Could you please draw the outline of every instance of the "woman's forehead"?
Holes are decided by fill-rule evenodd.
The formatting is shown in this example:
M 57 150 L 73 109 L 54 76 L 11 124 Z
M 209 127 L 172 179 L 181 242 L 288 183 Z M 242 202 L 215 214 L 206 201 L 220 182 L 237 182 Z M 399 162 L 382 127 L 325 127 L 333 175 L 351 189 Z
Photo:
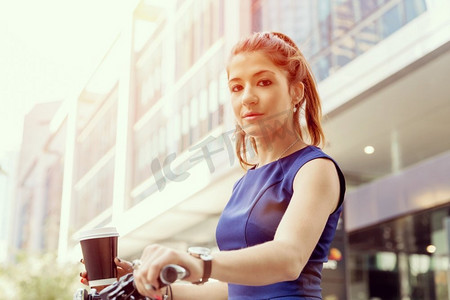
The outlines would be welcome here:
M 281 71 L 272 61 L 268 56 L 258 50 L 253 52 L 244 52 L 234 55 L 230 60 L 228 67 L 228 77 L 230 78 L 239 77 L 239 74 L 252 74 L 265 70 L 271 71 L 274 73 L 278 73 Z

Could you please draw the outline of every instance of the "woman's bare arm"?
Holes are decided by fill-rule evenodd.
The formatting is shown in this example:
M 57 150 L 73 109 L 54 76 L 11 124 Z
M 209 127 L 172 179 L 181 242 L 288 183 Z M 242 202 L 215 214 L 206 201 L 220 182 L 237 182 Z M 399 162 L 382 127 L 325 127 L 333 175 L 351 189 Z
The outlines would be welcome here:
M 172 287 L 173 299 L 180 300 L 196 300 L 200 299 L 223 300 L 228 300 L 228 291 L 227 284 L 222 282 L 208 282 L 203 285 L 181 284 L 173 284 Z

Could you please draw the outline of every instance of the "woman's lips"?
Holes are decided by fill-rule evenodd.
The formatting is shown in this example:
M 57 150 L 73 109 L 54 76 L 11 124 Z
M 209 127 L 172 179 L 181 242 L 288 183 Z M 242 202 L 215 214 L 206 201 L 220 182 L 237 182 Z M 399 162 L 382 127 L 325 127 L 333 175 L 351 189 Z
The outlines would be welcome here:
M 243 115 L 243 119 L 248 120 L 254 120 L 261 117 L 262 116 L 264 115 L 261 113 L 248 113 Z

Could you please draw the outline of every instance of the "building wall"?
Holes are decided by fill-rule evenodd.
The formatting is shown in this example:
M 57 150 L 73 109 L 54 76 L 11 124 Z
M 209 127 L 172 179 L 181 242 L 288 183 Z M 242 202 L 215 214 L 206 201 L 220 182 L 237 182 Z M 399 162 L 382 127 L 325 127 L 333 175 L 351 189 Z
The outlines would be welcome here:
M 117 109 L 118 96 L 117 95 L 117 87 L 115 87 L 99 101 L 98 107 L 92 111 L 90 116 L 86 117 L 88 121 L 78 128 L 76 138 L 74 180 L 72 205 L 73 218 L 71 221 L 71 229 L 73 233 L 78 230 L 112 205 L 113 198 L 114 176 L 114 163 L 116 139 Z
M 55 251 L 58 242 L 56 229 L 59 225 L 59 213 L 58 206 L 61 200 L 61 187 L 59 174 L 52 173 L 61 170 L 61 154 L 51 153 L 48 142 L 51 135 L 49 125 L 54 114 L 60 106 L 62 102 L 52 102 L 35 106 L 25 118 L 23 142 L 18 161 L 18 171 L 16 179 L 15 201 L 13 205 L 11 244 L 10 254 L 13 258 L 20 251 L 32 253 L 39 253 Z
M 17 169 L 18 152 L 12 151 L 5 154 L 0 161 L 0 191 L 1 195 L 0 208 L 1 215 L 0 228 L 0 262 L 6 264 L 11 261 L 10 252 L 12 248 L 12 241 L 13 237 L 12 232 L 13 227 L 11 222 L 14 220 L 14 216 L 11 212 L 13 211 L 15 195 L 16 192 L 14 188 L 14 185 Z
M 175 214 L 174 207 L 187 200 L 189 196 L 203 190 L 214 177 L 222 177 L 217 168 L 232 160 L 231 137 L 234 127 L 230 111 L 227 107 L 227 91 L 224 68 L 230 41 L 234 41 L 242 28 L 249 30 L 249 22 L 243 12 L 238 15 L 243 21 L 233 22 L 233 27 L 225 27 L 226 14 L 236 19 L 236 11 L 249 11 L 249 2 L 204 0 L 179 2 L 166 8 L 156 22 L 155 29 L 143 47 L 135 48 L 137 27 L 147 19 L 145 3 L 139 3 L 128 26 L 105 56 L 105 61 L 76 99 L 76 112 L 72 112 L 76 129 L 69 138 L 75 140 L 74 160 L 66 162 L 74 168 L 67 180 L 65 200 L 68 205 L 63 207 L 63 215 L 69 215 L 70 220 L 61 231 L 65 246 L 60 244 L 60 253 L 68 253 L 62 249 L 74 249 L 74 256 L 79 254 L 75 237 L 77 233 L 87 228 L 107 225 L 113 223 L 121 230 L 124 248 L 121 253 L 140 252 L 133 243 L 142 233 L 146 225 L 159 229 L 162 225 L 151 225 L 153 219 L 160 220 L 165 213 Z M 128 62 L 128 71 L 113 74 L 107 82 L 116 82 L 100 92 L 94 92 L 107 75 L 101 69 L 106 69 L 110 61 Z M 227 147 L 216 161 L 202 157 L 202 141 L 208 141 L 209 145 L 219 147 L 226 142 Z M 174 227 L 180 232 L 210 217 L 209 213 L 196 212 L 186 224 Z M 201 173 L 192 170 L 201 168 L 207 175 L 195 180 L 199 188 L 194 190 L 187 184 Z M 167 195 L 170 186 L 179 183 L 177 196 Z M 170 243 L 170 233 L 159 235 L 156 241 Z M 236 172 L 236 166 L 231 161 L 224 171 Z M 135 213 L 151 210 L 151 215 L 137 217 Z M 141 243 L 148 243 L 156 239 L 147 234 Z M 221 209 L 216 207 L 212 214 L 214 218 Z M 172 203 L 161 198 L 177 198 Z M 126 112 L 117 108 L 126 106 Z M 212 235 L 206 241 L 212 241 Z

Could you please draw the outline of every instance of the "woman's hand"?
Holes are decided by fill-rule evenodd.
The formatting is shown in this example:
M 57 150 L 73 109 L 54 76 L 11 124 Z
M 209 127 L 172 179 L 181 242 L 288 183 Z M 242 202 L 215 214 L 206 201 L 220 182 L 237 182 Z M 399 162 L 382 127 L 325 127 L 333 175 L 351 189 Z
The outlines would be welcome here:
M 135 284 L 140 294 L 150 297 L 156 298 L 161 295 L 160 287 L 158 280 L 161 269 L 168 264 L 176 264 L 189 270 L 190 274 L 185 280 L 193 282 L 197 281 L 203 276 L 203 261 L 192 256 L 185 252 L 178 251 L 158 245 L 150 245 L 145 248 L 141 257 L 141 264 L 134 272 L 134 276 Z
M 117 279 L 129 273 L 132 273 L 133 271 L 132 267 L 132 263 L 115 257 L 114 261 L 117 267 Z M 88 285 L 88 275 L 86 271 L 80 273 L 81 280 L 80 280 L 82 284 Z M 104 288 L 107 286 L 104 286 L 100 288 L 96 287 L 97 291 L 99 292 Z M 80 262 L 84 264 L 84 260 L 82 258 Z

